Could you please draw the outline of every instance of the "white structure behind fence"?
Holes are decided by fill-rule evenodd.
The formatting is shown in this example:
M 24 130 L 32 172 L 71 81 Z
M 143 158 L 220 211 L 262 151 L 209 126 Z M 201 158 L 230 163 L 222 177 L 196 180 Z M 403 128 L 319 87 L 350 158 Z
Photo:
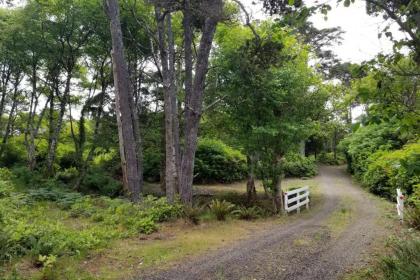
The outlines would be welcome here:
M 309 187 L 306 186 L 301 188 L 290 191 L 285 192 L 284 195 L 284 202 L 285 210 L 286 212 L 290 212 L 294 210 L 297 210 L 298 214 L 300 211 L 300 207 L 305 206 L 308 210 L 309 206 L 309 197 L 310 193 L 309 191 Z

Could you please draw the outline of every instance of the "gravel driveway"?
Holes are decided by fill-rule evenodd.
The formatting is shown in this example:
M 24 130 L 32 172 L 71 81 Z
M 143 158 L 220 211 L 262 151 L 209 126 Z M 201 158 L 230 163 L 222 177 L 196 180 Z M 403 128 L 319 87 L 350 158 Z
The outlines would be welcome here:
M 318 178 L 325 200 L 320 210 L 315 214 L 294 222 L 275 226 L 271 229 L 257 233 L 251 238 L 201 256 L 172 268 L 138 276 L 136 279 L 166 279 L 170 280 L 183 279 L 279 279 L 320 279 L 324 280 L 337 279 L 348 269 L 363 262 L 364 256 L 373 240 L 385 232 L 376 222 L 380 212 L 375 203 L 371 201 L 359 187 L 353 184 L 350 178 L 341 167 L 324 166 L 320 168 L 320 174 Z M 340 202 L 343 198 L 350 199 L 354 208 L 351 221 L 337 236 L 333 235 L 327 224 L 332 213 L 340 210 Z

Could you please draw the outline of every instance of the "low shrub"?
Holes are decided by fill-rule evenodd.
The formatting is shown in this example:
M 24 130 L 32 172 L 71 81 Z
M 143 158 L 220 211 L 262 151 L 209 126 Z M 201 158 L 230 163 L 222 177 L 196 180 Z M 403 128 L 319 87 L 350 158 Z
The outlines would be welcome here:
M 392 254 L 382 259 L 380 264 L 380 268 L 383 274 L 383 279 L 392 280 L 415 280 L 420 279 L 420 253 L 420 240 L 417 238 L 411 238 L 406 240 L 397 240 L 392 243 Z
M 58 172 L 57 173 L 55 177 L 57 180 L 61 181 L 66 184 L 69 184 L 73 182 L 79 175 L 79 173 L 75 167 L 71 167 L 69 168 L 68 168 Z
M 185 219 L 195 225 L 198 225 L 200 222 L 200 217 L 204 211 L 203 207 L 195 206 L 196 207 L 186 206 L 183 209 L 183 210 L 182 214 Z
M 16 145 L 16 143 L 10 142 L 9 142 L 6 146 L 3 153 L 1 154 L 0 158 L 0 162 L 1 166 L 7 167 L 9 168 L 15 166 L 13 165 L 24 163 L 26 158 L 25 157 L 25 151 L 21 149 L 24 145 Z M 12 138 L 11 141 L 15 141 Z
M 180 216 L 182 208 L 179 204 L 169 205 L 164 198 L 145 197 L 142 203 L 134 204 L 122 199 L 113 199 L 106 197 L 83 196 L 77 193 L 66 192 L 58 188 L 43 188 L 30 190 L 26 193 L 21 193 L 14 190 L 12 181 L 1 180 L 0 184 L 8 186 L 7 191 L 0 198 L 0 263 L 21 256 L 31 256 L 35 261 L 40 256 L 54 256 L 77 255 L 92 249 L 104 247 L 113 239 L 135 236 L 140 233 L 149 234 L 158 229 L 158 223 Z M 72 225 L 71 218 L 82 217 L 77 223 L 87 223 L 81 227 Z M 6 177 L 5 172 L 1 171 L 0 176 Z M 65 213 L 62 209 L 68 209 Z M 62 219 L 57 219 L 58 215 Z
M 299 154 L 295 153 L 290 153 L 285 157 L 284 168 L 285 176 L 290 177 L 312 177 L 317 175 L 317 168 L 314 157 L 305 157 Z
M 416 230 L 420 230 L 420 208 L 416 207 L 407 207 L 405 211 L 405 219 L 410 227 L 416 229 Z
M 122 193 L 122 186 L 121 182 L 113 178 L 104 170 L 100 168 L 93 168 L 88 171 L 88 173 L 82 182 L 81 191 L 85 193 L 97 193 L 101 195 L 104 195 L 112 197 L 116 197 Z
M 228 183 L 244 179 L 247 171 L 246 158 L 241 152 L 230 147 L 218 140 L 208 139 L 201 139 L 198 145 L 196 156 L 194 171 L 195 176 L 194 181 L 197 183 L 211 183 L 213 182 Z
M 137 232 L 145 234 L 150 234 L 156 231 L 157 230 L 157 226 L 155 222 L 152 217 L 145 217 L 140 219 L 139 219 L 134 222 L 134 228 L 135 228 Z
M 247 207 L 241 206 L 232 212 L 232 214 L 236 216 L 240 219 L 247 220 L 251 220 L 256 219 L 262 216 L 264 212 L 263 209 L 260 208 L 256 206 L 251 207 Z
M 10 181 L 15 177 L 13 173 L 7 168 L 0 168 L 0 180 L 3 181 Z
M 217 199 L 213 200 L 212 200 L 209 206 L 211 213 L 214 214 L 217 220 L 222 221 L 226 220 L 227 216 L 229 216 L 233 211 L 235 207 L 235 205 L 231 203 L 224 200 L 221 201 Z
M 0 181 L 0 198 L 6 197 L 10 196 L 10 195 L 13 190 L 13 189 L 10 183 L 6 181 Z
M 35 187 L 39 187 L 43 181 L 43 177 L 41 173 L 36 170 L 32 171 L 31 171 L 25 166 L 17 166 L 12 169 L 12 172 L 17 180 L 21 185 Z

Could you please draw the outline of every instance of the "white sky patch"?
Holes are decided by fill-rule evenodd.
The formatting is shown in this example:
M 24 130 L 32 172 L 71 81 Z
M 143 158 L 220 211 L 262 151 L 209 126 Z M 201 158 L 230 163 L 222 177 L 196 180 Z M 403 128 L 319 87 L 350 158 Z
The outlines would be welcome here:
M 373 58 L 379 53 L 387 54 L 392 52 L 392 42 L 384 36 L 379 40 L 378 33 L 391 22 L 386 22 L 382 17 L 377 17 L 369 16 L 366 12 L 365 1 L 357 0 L 349 7 L 344 7 L 343 4 L 337 5 L 336 0 L 327 1 L 333 7 L 329 13 L 326 21 L 323 14 L 315 14 L 311 19 L 315 26 L 320 29 L 324 28 L 341 27 L 345 34 L 342 35 L 343 39 L 341 45 L 336 45 L 331 48 L 343 62 L 348 62 L 359 63 Z M 242 1 L 249 11 L 253 19 L 263 19 L 268 17 L 262 10 L 262 4 L 257 0 L 244 0 Z M 397 39 L 403 38 L 404 34 L 399 31 L 396 24 L 391 24 L 391 30 Z M 319 0 L 306 0 L 305 3 L 310 6 L 320 2 Z

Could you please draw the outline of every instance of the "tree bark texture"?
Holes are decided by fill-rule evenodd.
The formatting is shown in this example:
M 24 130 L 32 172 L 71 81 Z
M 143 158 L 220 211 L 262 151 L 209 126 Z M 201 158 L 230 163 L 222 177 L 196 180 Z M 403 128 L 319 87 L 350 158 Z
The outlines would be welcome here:
M 142 184 L 142 167 L 138 156 L 139 145 L 138 132 L 136 127 L 136 118 L 134 108 L 134 104 L 132 88 L 130 82 L 127 63 L 124 56 L 124 50 L 121 26 L 119 15 L 119 6 L 117 0 L 105 0 L 106 11 L 110 21 L 110 26 L 112 42 L 112 55 L 114 82 L 116 92 L 115 97 L 120 149 L 120 153 L 122 164 L 123 179 L 125 188 L 128 192 L 130 199 L 134 202 L 139 201 Z

